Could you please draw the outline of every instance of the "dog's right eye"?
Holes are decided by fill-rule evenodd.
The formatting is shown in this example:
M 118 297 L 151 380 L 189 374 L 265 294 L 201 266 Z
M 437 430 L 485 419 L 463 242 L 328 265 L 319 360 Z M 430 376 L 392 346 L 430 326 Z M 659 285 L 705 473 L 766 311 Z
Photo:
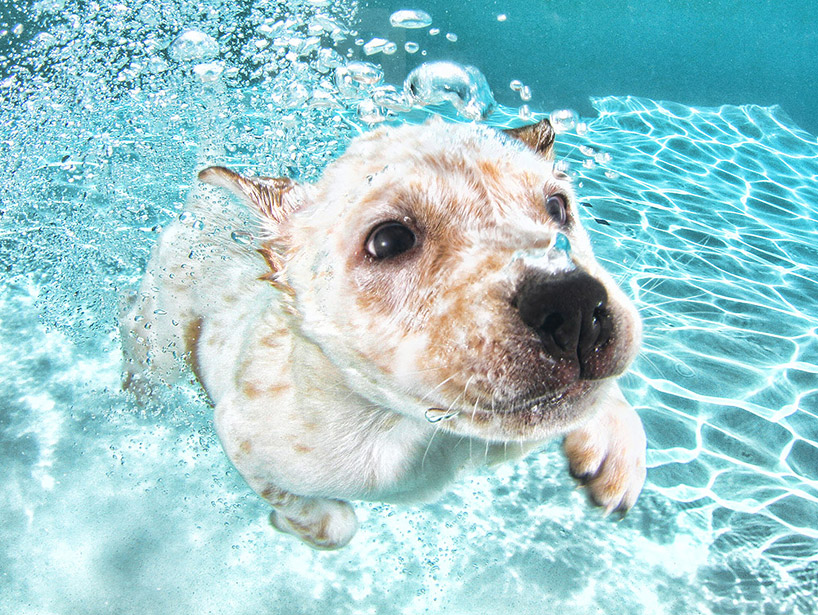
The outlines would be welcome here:
M 365 248 L 368 254 L 378 260 L 392 258 L 406 252 L 415 246 L 416 240 L 414 232 L 406 226 L 398 222 L 386 222 L 374 228 L 370 233 L 365 244 Z
M 566 226 L 568 219 L 567 205 L 566 198 L 561 194 L 555 194 L 547 198 L 546 205 L 546 210 L 550 217 L 554 220 L 561 226 Z

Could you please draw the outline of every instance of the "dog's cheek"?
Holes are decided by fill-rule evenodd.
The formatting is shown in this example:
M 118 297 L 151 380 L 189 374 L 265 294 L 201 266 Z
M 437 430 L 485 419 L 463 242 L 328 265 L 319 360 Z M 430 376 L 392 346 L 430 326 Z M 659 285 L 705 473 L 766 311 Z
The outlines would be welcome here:
M 413 326 L 421 317 L 409 290 L 418 286 L 410 270 L 390 269 L 364 266 L 349 269 L 335 280 L 333 291 L 325 300 L 326 304 L 332 303 L 332 318 L 337 329 L 345 331 L 347 343 L 382 372 L 389 374 L 417 370 L 414 365 L 415 357 L 426 344 L 423 337 L 416 335 Z
M 430 385 L 435 388 L 441 403 L 453 403 L 456 399 L 461 403 L 471 404 L 478 401 L 484 402 L 494 397 L 498 388 L 508 391 L 513 379 L 508 359 L 513 331 L 512 315 L 508 302 L 502 298 L 497 282 L 491 279 L 488 263 L 474 267 L 472 276 L 460 275 L 460 283 L 449 282 L 448 288 L 442 289 L 430 308 L 425 329 L 428 337 L 428 344 L 423 361 L 423 375 L 434 380 Z

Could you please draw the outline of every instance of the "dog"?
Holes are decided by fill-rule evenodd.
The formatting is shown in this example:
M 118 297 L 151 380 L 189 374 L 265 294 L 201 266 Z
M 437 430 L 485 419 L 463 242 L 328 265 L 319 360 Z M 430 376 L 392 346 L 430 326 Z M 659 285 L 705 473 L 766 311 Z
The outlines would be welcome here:
M 504 132 L 482 125 L 439 122 L 380 128 L 357 137 L 314 185 L 285 178 L 247 177 L 221 167 L 205 168 L 186 212 L 163 232 L 136 296 L 122 322 L 125 388 L 150 392 L 150 382 L 174 382 L 190 367 L 213 403 L 215 427 L 226 454 L 250 487 L 271 505 L 270 524 L 320 550 L 346 546 L 359 526 L 350 500 L 409 502 L 434 498 L 465 468 L 519 458 L 546 440 L 562 435 L 571 473 L 586 486 L 593 501 L 608 511 L 627 511 L 635 502 L 645 480 L 645 435 L 640 419 L 615 382 L 638 353 L 642 327 L 635 307 L 596 260 L 579 218 L 570 179 L 554 164 L 554 132 L 548 120 Z

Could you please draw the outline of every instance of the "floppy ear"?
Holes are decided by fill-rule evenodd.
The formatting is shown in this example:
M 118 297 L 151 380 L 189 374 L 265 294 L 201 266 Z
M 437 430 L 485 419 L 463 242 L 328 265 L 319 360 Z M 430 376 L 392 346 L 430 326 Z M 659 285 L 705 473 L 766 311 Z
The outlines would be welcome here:
M 260 215 L 277 223 L 283 222 L 291 212 L 298 208 L 299 200 L 291 191 L 297 186 L 296 182 L 288 178 L 254 177 L 246 177 L 220 166 L 211 166 L 199 172 L 198 179 L 203 182 L 215 186 L 226 188 L 255 208 Z
M 503 130 L 506 134 L 521 141 L 533 150 L 548 160 L 554 160 L 554 154 L 553 148 L 555 137 L 555 133 L 553 128 L 548 119 L 544 119 L 537 123 L 517 128 Z
M 302 200 L 298 184 L 289 178 L 255 177 L 246 177 L 220 166 L 212 166 L 200 171 L 198 175 L 199 180 L 211 185 L 228 189 L 252 207 L 263 219 L 272 221 L 274 229 L 302 204 Z M 257 251 L 265 260 L 270 270 L 260 278 L 282 291 L 291 294 L 295 293 L 291 287 L 279 277 L 283 268 L 286 239 L 278 235 L 263 240 Z

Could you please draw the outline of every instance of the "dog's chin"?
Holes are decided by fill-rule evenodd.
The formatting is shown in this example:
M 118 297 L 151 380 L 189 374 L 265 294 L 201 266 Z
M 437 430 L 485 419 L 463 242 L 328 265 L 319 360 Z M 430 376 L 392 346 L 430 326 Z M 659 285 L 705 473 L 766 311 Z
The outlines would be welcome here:
M 427 411 L 427 419 L 433 422 L 440 422 L 442 428 L 461 434 L 496 442 L 546 439 L 568 431 L 587 419 L 596 404 L 604 381 L 583 379 L 575 381 L 558 391 L 543 392 L 530 396 L 522 396 L 502 402 L 490 404 L 476 402 L 471 405 L 465 404 L 461 407 L 454 406 L 447 409 L 432 408 Z

